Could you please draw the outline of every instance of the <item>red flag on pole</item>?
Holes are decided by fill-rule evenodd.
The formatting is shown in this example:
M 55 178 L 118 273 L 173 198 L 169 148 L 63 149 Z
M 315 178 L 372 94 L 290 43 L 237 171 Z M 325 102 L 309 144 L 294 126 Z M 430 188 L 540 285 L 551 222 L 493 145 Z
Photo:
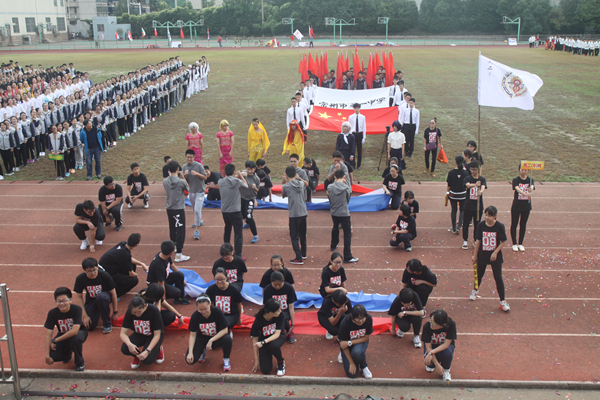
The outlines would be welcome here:
M 364 60 L 361 59 L 361 71 L 365 72 L 364 71 Z
M 312 26 L 310 26 L 309 29 L 309 37 L 315 38 L 314 33 Z
M 119 36 L 117 31 L 115 31 L 115 34 L 116 40 L 119 40 Z
M 300 73 L 301 74 L 303 70 L 302 66 L 303 60 L 303 55 L 301 55 L 301 56 L 298 69 L 298 73 Z
M 393 78 L 395 74 L 395 72 L 392 52 L 390 51 L 389 53 L 387 66 L 386 67 L 386 82 L 389 80 L 392 84 L 393 82 Z
M 354 76 L 353 74 L 355 85 L 356 83 L 356 82 L 359 77 L 360 66 L 360 62 L 359 57 L 357 52 L 356 51 L 353 55 L 353 62 Z
M 306 57 L 305 55 L 302 55 L 299 67 L 299 71 L 298 71 L 301 75 L 301 77 L 302 81 L 306 81 L 308 78 L 307 62 Z
M 385 51 L 382 51 L 382 65 L 383 67 L 386 71 L 386 75 L 382 76 L 385 80 L 385 87 L 387 87 L 391 86 L 392 82 L 388 82 L 387 75 L 387 57 Z
M 158 35 L 157 34 L 157 30 L 158 29 L 154 28 L 154 36 L 157 37 Z
M 370 54 L 369 58 L 367 74 L 366 80 L 367 86 L 368 88 L 372 88 L 372 84 L 374 80 L 375 73 L 374 68 L 374 64 L 375 64 L 373 60 L 374 58 L 373 54 Z
M 184 28 L 180 27 L 180 35 L 181 39 L 185 39 L 184 32 L 183 33 L 183 29 Z
M 348 52 L 346 52 L 345 66 L 343 67 L 345 67 L 345 71 L 348 71 L 350 67 L 350 65 L 348 56 Z
M 325 52 L 325 61 L 323 66 L 324 72 L 322 74 L 321 78 L 325 75 L 329 73 L 328 60 L 328 54 L 329 53 Z
M 316 70 L 314 73 L 319 80 L 320 80 L 322 76 L 318 76 L 320 75 L 321 67 L 321 61 L 318 54 L 316 54 L 315 57 Z
M 375 68 L 377 73 L 379 71 L 379 67 L 383 66 L 378 52 L 376 50 L 376 63 Z
M 131 41 L 133 41 L 132 35 L 130 31 L 128 29 L 128 39 Z
M 316 75 L 317 71 L 317 65 L 314 60 L 311 53 L 309 53 L 308 64 L 308 71 L 312 72 L 311 73 Z
M 337 68 L 336 75 L 336 88 L 341 90 L 342 86 L 342 80 L 341 76 L 344 71 L 344 61 L 343 54 L 338 54 L 337 65 L 336 70 Z

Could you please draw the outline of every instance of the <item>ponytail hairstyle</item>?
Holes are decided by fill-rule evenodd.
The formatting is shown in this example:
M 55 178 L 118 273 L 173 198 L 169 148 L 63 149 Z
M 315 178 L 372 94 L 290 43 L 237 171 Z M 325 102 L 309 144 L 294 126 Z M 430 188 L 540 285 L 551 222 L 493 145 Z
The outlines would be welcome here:
M 457 155 L 455 158 L 455 162 L 457 166 L 458 169 L 462 169 L 465 160 L 463 156 L 461 155 Z
M 260 309 L 255 316 L 255 318 L 258 318 L 263 316 L 267 313 L 271 313 L 275 312 L 281 308 L 280 302 L 272 298 L 269 298 L 264 304 L 263 308 Z
M 447 328 L 453 324 L 454 324 L 454 321 L 447 315 L 446 311 L 442 310 L 436 310 L 430 314 L 430 316 L 434 321 L 435 323 L 444 327 L 445 328 Z
M 132 309 L 137 308 L 143 308 L 146 304 L 146 302 L 142 296 L 138 295 L 135 295 L 131 300 L 129 304 L 127 312 L 130 312 Z
M 197 304 L 205 303 L 211 306 L 211 300 L 207 294 L 205 293 L 201 293 L 196 299 L 196 304 L 199 305 Z
M 344 290 L 338 289 L 340 290 L 337 290 L 331 294 L 332 299 L 336 304 L 341 305 L 345 304 L 348 301 L 347 296 Z

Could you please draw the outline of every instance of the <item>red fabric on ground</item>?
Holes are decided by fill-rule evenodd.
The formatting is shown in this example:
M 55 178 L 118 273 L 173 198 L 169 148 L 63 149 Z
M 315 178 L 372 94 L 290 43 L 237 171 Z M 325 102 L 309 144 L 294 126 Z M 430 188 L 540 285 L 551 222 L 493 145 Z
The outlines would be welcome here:
M 352 187 L 352 192 L 355 193 L 365 194 L 374 191 L 373 189 L 369 188 L 359 185 L 353 184 Z M 273 185 L 272 189 L 271 187 L 272 192 L 281 192 L 282 190 L 282 185 Z M 323 191 L 325 190 L 324 185 L 325 184 L 320 184 L 316 187 L 315 191 Z

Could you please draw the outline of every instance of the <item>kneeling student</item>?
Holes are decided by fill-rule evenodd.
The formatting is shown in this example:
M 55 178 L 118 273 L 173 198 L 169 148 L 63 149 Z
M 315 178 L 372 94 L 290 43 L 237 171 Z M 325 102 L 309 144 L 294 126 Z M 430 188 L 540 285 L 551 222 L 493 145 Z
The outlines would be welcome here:
M 271 373 L 273 366 L 272 358 L 275 357 L 277 361 L 277 375 L 281 376 L 285 375 L 285 361 L 282 355 L 281 348 L 285 340 L 285 332 L 282 332 L 284 327 L 284 317 L 281 312 L 281 306 L 279 302 L 271 298 L 266 301 L 262 309 L 256 314 L 254 322 L 251 329 L 250 335 L 252 339 L 255 363 L 251 372 L 257 372 L 259 368 L 262 373 L 266 375 Z
M 437 277 L 428 267 L 424 265 L 417 259 L 412 259 L 407 262 L 402 278 L 401 289 L 409 288 L 416 292 L 418 295 L 422 305 L 425 308 L 433 288 L 437 286 Z
M 352 309 L 351 301 L 347 298 L 345 290 L 336 290 L 334 293 L 324 298 L 322 305 L 317 314 L 319 323 L 322 327 L 326 329 L 326 339 L 330 340 L 339 333 L 339 328 L 344 317 L 349 314 Z
M 400 213 L 396 222 L 392 227 L 393 231 L 392 234 L 394 235 L 390 241 L 390 245 L 393 247 L 398 247 L 400 243 L 404 243 L 405 250 L 408 252 L 412 251 L 411 239 L 412 241 L 417 235 L 415 218 L 410 215 L 411 211 L 408 205 L 404 204 L 400 208 Z
M 219 308 L 212 306 L 210 298 L 205 294 L 201 294 L 196 300 L 197 309 L 192 315 L 190 319 L 188 328 L 190 332 L 188 349 L 185 355 L 186 362 L 191 366 L 197 362 L 204 363 L 207 358 L 207 351 L 221 346 L 223 353 L 223 371 L 231 371 L 230 357 L 232 346 L 232 338 L 228 333 L 227 322 L 223 313 Z
M 75 357 L 75 370 L 79 372 L 86 370 L 82 351 L 83 343 L 87 340 L 88 333 L 82 322 L 82 311 L 81 307 L 71 304 L 72 293 L 67 287 L 60 287 L 55 290 L 54 294 L 55 302 L 57 306 L 49 311 L 44 326 L 46 328 L 45 353 L 45 360 L 46 364 L 51 365 L 55 362 L 61 361 L 67 363 L 71 361 L 73 353 Z M 53 339 L 52 337 L 55 325 L 59 333 Z
M 405 333 L 409 331 L 412 325 L 414 334 L 413 341 L 415 348 L 420 348 L 422 345 L 419 336 L 421 328 L 422 319 L 425 314 L 418 295 L 411 288 L 403 288 L 392 304 L 388 313 L 391 317 L 391 323 L 390 332 L 400 338 L 403 338 Z
M 373 321 L 363 305 L 357 305 L 352 308 L 351 313 L 345 317 L 341 324 L 338 335 L 338 339 L 341 351 L 338 357 L 338 361 L 343 364 L 346 375 L 350 378 L 355 378 L 358 374 L 358 369 L 361 368 L 364 377 L 368 379 L 372 378 L 372 374 L 368 368 L 366 357 L 366 351 L 368 347 L 370 336 L 373 332 Z
M 285 330 L 287 334 L 289 343 L 293 343 L 296 342 L 293 331 L 295 326 L 294 321 L 295 321 L 294 304 L 297 299 L 295 290 L 289 283 L 285 282 L 283 273 L 276 271 L 271 274 L 271 283 L 264 289 L 263 296 L 263 305 L 268 299 L 272 298 L 278 301 L 281 305 L 282 313 L 285 319 L 284 324 Z
M 160 364 L 164 362 L 165 358 L 162 343 L 164 336 L 164 327 L 161 315 L 157 307 L 151 304 L 146 303 L 144 299 L 140 296 L 135 296 L 130 302 L 123 321 L 120 337 L 123 342 L 121 349 L 122 353 L 127 356 L 134 356 L 131 365 L 131 369 L 138 369 L 141 363 L 148 365 L 154 362 Z
M 424 353 L 424 363 L 428 372 L 433 372 L 435 371 L 441 375 L 443 380 L 447 381 L 451 380 L 450 370 L 455 348 L 455 342 L 457 338 L 457 331 L 455 322 L 442 310 L 435 310 L 430 316 L 429 320 L 423 327 L 422 340 L 425 344 Z

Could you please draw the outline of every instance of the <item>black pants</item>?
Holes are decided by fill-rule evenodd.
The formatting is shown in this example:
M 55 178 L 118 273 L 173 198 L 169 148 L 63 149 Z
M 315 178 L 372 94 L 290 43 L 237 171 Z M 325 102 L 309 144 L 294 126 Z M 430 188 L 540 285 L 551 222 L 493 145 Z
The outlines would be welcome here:
M 468 235 L 469 225 L 470 221 L 473 221 L 473 239 L 475 240 L 477 225 L 481 219 L 483 214 L 483 210 L 480 206 L 479 215 L 477 219 L 477 210 L 465 210 L 464 212 L 463 227 L 462 225 L 463 231 L 463 240 L 466 241 L 468 240 Z
M 522 245 L 526 231 L 527 222 L 530 214 L 530 210 L 517 210 L 511 209 L 511 229 L 510 227 L 512 243 L 515 244 Z M 516 234 L 517 232 L 517 225 L 519 225 L 519 238 L 518 243 Z
M 122 225 L 122 215 L 123 201 L 121 200 L 120 204 L 116 205 L 110 209 L 108 209 L 108 213 L 113 216 L 116 226 L 118 227 Z M 104 212 L 103 215 L 104 222 L 110 225 L 111 222 L 105 217 Z
M 227 320 L 227 325 L 229 329 L 230 330 L 237 325 L 237 324 L 239 320 L 239 315 L 235 314 L 224 314 L 226 322 Z M 237 310 L 237 304 L 233 304 L 232 307 L 236 307 Z
M 429 156 L 432 155 L 431 168 L 431 170 L 432 174 L 435 170 L 436 163 L 437 159 L 437 147 L 433 150 L 426 150 L 425 153 L 425 161 L 426 169 L 430 168 Z
M 134 116 L 132 115 L 128 115 L 128 118 L 125 120 L 126 124 L 126 131 L 129 133 L 133 133 L 133 120 Z
M 73 228 L 73 230 L 77 237 L 81 240 L 86 240 L 86 233 L 90 228 L 86 225 L 76 223 Z M 104 225 L 100 223 L 96 228 L 95 239 L 98 240 L 104 240 L 105 234 Z M 98 220 L 101 221 L 102 215 L 98 208 L 95 212 L 96 212 Z
M 116 273 L 111 275 L 116 287 L 116 291 L 117 297 L 121 297 L 127 293 L 132 289 L 138 285 L 140 279 L 136 276 L 130 276 L 127 274 Z M 135 273 L 135 265 L 133 270 Z
M 183 250 L 185 239 L 186 232 L 185 231 L 185 210 L 178 210 L 166 209 L 167 213 L 169 222 L 169 228 L 170 240 L 176 244 L 176 253 L 181 254 Z
M 333 336 L 337 336 L 339 332 L 339 328 L 344 317 L 341 317 L 337 324 L 335 325 L 331 324 L 331 323 L 328 318 L 325 317 L 320 314 L 318 314 L 318 320 L 320 325 L 327 330 L 327 332 Z
M 350 149 L 340 149 L 339 151 L 341 152 L 344 157 L 344 160 L 351 164 L 354 168 L 355 164 L 355 160 L 350 157 L 355 155 L 350 152 Z
M 264 346 L 259 349 L 259 363 L 261 372 L 266 375 L 270 374 L 273 368 L 273 357 L 275 357 L 279 363 L 284 361 L 282 354 L 281 347 L 285 340 L 285 333 L 282 331 L 278 339 L 268 343 Z
M 233 227 L 234 233 L 234 255 L 242 257 L 243 239 L 243 225 L 242 214 L 239 212 L 235 212 L 229 213 L 222 213 L 223 219 L 225 223 L 223 241 L 225 243 L 230 243 L 231 235 L 231 231 Z
M 402 195 L 401 191 L 398 193 L 396 193 L 390 192 L 391 196 L 391 203 L 390 208 L 393 210 L 398 210 L 401 204 L 402 200 Z
M 76 366 L 84 365 L 84 359 L 82 355 L 82 347 L 88 336 L 88 331 L 80 329 L 77 335 L 66 340 L 58 342 L 56 342 L 56 350 L 50 350 L 50 357 L 56 362 L 68 362 L 72 358 L 72 354 L 74 354 L 74 361 Z M 55 339 L 59 337 L 56 335 Z
M 175 272 L 171 272 L 164 283 L 165 289 L 165 298 L 170 299 L 175 299 L 177 300 L 183 298 L 185 295 L 185 283 L 184 274 L 180 271 Z
M 166 310 L 162 309 L 164 310 L 160 310 L 162 320 L 165 327 L 165 328 L 169 326 L 177 319 L 176 315 L 172 311 Z
M 483 257 L 479 253 L 477 260 L 477 264 L 478 286 L 480 289 L 481 285 L 482 279 L 486 271 L 488 264 L 492 266 L 493 276 L 495 280 L 498 294 L 501 301 L 505 300 L 505 288 L 502 275 L 502 263 L 497 260 L 494 262 L 489 261 L 489 256 Z
M 85 304 L 85 310 L 91 321 L 88 330 L 93 331 L 98 324 L 99 320 L 102 319 L 103 327 L 112 326 L 112 322 L 110 318 L 110 305 L 112 300 L 109 292 L 102 291 L 93 301 Z
M 35 159 L 38 159 L 39 157 L 41 142 L 40 143 L 41 134 L 36 136 L 35 136 L 34 140 L 35 152 Z
M 37 157 L 36 149 L 35 144 L 35 138 L 31 138 L 27 141 L 26 145 L 27 145 L 26 149 L 27 153 L 27 159 L 30 160 L 35 160 Z
M 423 307 L 425 307 L 428 301 L 428 299 L 433 289 L 434 288 L 430 286 L 425 284 L 421 284 L 417 286 L 413 285 L 409 283 L 407 286 L 409 288 L 416 292 L 419 297 L 420 300 Z
M 452 230 L 459 230 L 463 227 L 464 212 L 464 208 L 463 210 L 465 200 L 457 200 L 449 199 L 451 206 L 451 212 Z M 457 212 L 460 207 L 460 211 L 458 220 L 458 222 L 456 218 Z
M 27 166 L 28 154 L 28 140 L 26 140 L 20 147 L 21 157 L 21 161 L 23 166 Z
M 348 261 L 354 257 L 352 257 L 351 246 L 352 235 L 351 228 L 351 216 L 343 217 L 332 216 L 333 226 L 331 234 L 331 248 L 337 247 L 339 243 L 339 225 L 342 225 L 344 240 L 344 249 L 343 251 L 344 261 Z
M 15 161 L 15 165 L 16 167 L 20 167 L 23 166 L 22 158 L 22 154 L 21 147 L 24 145 L 22 145 L 18 147 L 15 147 L 13 153 L 14 153 Z
M 142 347 L 144 352 L 148 347 L 153 339 L 153 335 L 148 336 L 134 332 L 129 336 L 130 340 L 134 345 L 138 347 Z M 156 345 L 144 360 L 140 361 L 145 365 L 149 365 L 155 362 L 160 350 L 164 337 L 164 333 L 162 333 L 160 339 Z M 130 356 L 135 356 L 129 352 L 129 349 L 124 342 L 121 348 L 122 355 Z
M 417 337 L 420 333 L 422 321 L 422 316 L 416 316 L 408 315 L 402 318 L 396 317 L 395 322 L 397 326 L 402 332 L 406 332 L 410 331 L 411 326 L 413 327 L 413 331 Z
M 307 223 L 307 216 L 303 216 L 301 217 L 297 217 L 289 218 L 290 241 L 292 242 L 292 246 L 297 260 L 301 260 L 306 256 L 307 252 L 306 245 Z
M 402 132 L 404 133 L 406 140 L 405 148 L 407 156 L 412 156 L 414 149 L 414 140 L 416 128 L 416 124 L 411 124 L 407 123 L 402 126 Z
M 75 169 L 76 165 L 76 155 L 75 157 L 76 148 L 71 148 L 68 154 L 69 165 L 67 169 L 68 170 Z
M 42 152 L 46 152 L 47 146 L 48 134 L 46 133 L 41 133 L 40 136 L 40 151 Z
M 193 353 L 194 359 L 192 363 L 187 363 L 190 365 L 197 363 L 202 353 L 206 350 L 206 346 L 211 337 L 200 334 L 200 332 L 197 332 L 194 347 Z M 228 332 L 227 334 L 212 343 L 212 348 L 222 348 L 223 352 L 223 358 L 229 359 L 231 354 L 232 344 L 232 339 Z M 187 356 L 189 353 L 189 348 L 185 352 L 186 362 L 187 362 Z
M 355 140 L 355 151 L 356 167 L 359 168 L 361 167 L 362 157 L 362 146 L 363 136 L 364 136 L 363 132 L 356 132 L 355 134 L 354 132 Z
M 119 137 L 124 137 L 125 135 L 126 130 L 125 119 L 123 118 L 118 118 L 117 121 L 118 133 Z
M 0 150 L 0 154 L 2 157 L 4 166 L 7 172 L 7 174 L 13 172 L 13 169 L 15 165 L 14 162 L 13 152 L 9 150 Z
M 414 238 L 414 236 L 410 233 L 403 233 L 401 234 L 396 234 L 395 236 L 396 240 L 395 241 L 391 239 L 390 240 L 390 245 L 393 247 L 397 247 L 402 243 L 404 243 L 405 250 L 412 247 L 411 242 Z
M 249 200 L 241 198 L 241 211 L 242 217 L 248 225 L 253 235 L 256 236 L 257 234 L 257 230 L 255 221 L 253 217 L 253 212 L 256 205 L 256 200 L 254 199 Z

